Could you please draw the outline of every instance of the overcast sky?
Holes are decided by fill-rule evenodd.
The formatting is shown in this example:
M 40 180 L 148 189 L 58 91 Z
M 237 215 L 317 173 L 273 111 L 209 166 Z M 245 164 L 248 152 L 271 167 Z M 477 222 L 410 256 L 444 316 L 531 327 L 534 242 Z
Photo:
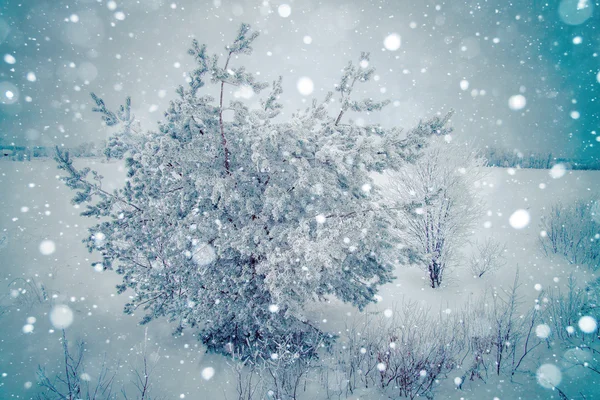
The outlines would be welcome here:
M 600 110 L 598 95 L 600 88 L 600 5 L 593 0 L 529 1 L 483 0 L 478 1 L 388 0 L 290 0 L 274 1 L 252 0 L 131 0 L 115 1 L 1 0 L 0 13 L 0 140 L 4 143 L 47 145 L 58 143 L 69 145 L 106 138 L 108 133 L 92 110 L 89 92 L 94 91 L 115 109 L 127 95 L 132 96 L 135 112 L 145 129 L 154 129 L 177 85 L 185 83 L 185 72 L 195 67 L 186 52 L 193 37 L 209 46 L 209 51 L 221 53 L 242 21 L 261 31 L 253 55 L 237 58 L 232 65 L 245 65 L 269 83 L 281 74 L 285 78 L 283 99 L 288 116 L 315 96 L 320 98 L 335 85 L 346 62 L 357 59 L 361 51 L 372 52 L 371 64 L 377 68 L 377 79 L 361 88 L 366 96 L 392 100 L 393 104 L 377 115 L 349 115 L 370 122 L 409 127 L 431 114 L 453 108 L 456 112 L 453 122 L 458 136 L 475 139 L 480 146 L 489 145 L 515 150 L 551 151 L 558 155 L 592 158 L 600 156 Z M 305 97 L 296 85 L 304 76 L 314 83 L 314 91 Z M 251 104 L 260 98 L 256 96 L 246 100 Z M 226 97 L 233 100 L 235 87 Z

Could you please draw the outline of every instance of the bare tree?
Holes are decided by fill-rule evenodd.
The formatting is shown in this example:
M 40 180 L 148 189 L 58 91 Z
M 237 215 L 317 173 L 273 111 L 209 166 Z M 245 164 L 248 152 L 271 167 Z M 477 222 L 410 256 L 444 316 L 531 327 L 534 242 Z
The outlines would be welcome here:
M 141 400 L 152 400 L 151 393 L 152 385 L 151 376 L 155 369 L 160 358 L 157 351 L 149 354 L 147 346 L 148 342 L 147 327 L 144 332 L 144 342 L 137 347 L 137 355 L 139 356 L 140 360 L 136 366 L 132 371 L 134 377 L 132 382 L 136 389 L 137 394 L 136 399 Z M 120 391 L 126 400 L 129 398 L 124 388 Z
M 585 291 L 578 287 L 574 278 L 571 274 L 568 281 L 566 293 L 557 288 L 550 288 L 547 292 L 547 302 L 545 306 L 544 318 L 550 326 L 555 337 L 564 342 L 572 339 L 573 333 L 584 308 L 586 304 L 586 300 Z
M 45 367 L 38 366 L 38 386 L 43 390 L 36 398 L 46 400 L 100 400 L 117 398 L 117 394 L 113 389 L 120 366 L 118 362 L 109 363 L 105 354 L 98 371 L 93 378 L 86 370 L 92 366 L 85 362 L 86 349 L 84 341 L 78 341 L 72 350 L 69 345 L 65 330 L 62 330 L 62 336 L 61 340 L 63 353 L 61 370 L 49 375 Z M 157 398 L 150 396 L 151 382 L 150 378 L 158 361 L 158 356 L 150 356 L 147 351 L 147 333 L 146 331 L 144 344 L 140 345 L 141 365 L 132 371 L 134 376 L 132 382 L 136 389 L 136 396 L 130 397 L 122 387 L 120 391 L 122 399 L 152 400 Z
M 541 344 L 541 339 L 533 335 L 535 326 L 539 320 L 540 313 L 536 307 L 523 309 L 523 305 L 518 293 L 520 285 L 518 270 L 512 285 L 508 288 L 493 292 L 474 303 L 469 303 L 464 311 L 461 325 L 465 339 L 468 343 L 468 347 L 461 360 L 464 372 L 461 379 L 463 383 L 469 380 L 481 380 L 486 381 L 491 374 L 497 376 L 510 373 L 511 379 L 522 366 L 525 359 L 532 355 L 533 350 Z
M 567 287 L 566 292 L 556 289 L 548 290 L 546 307 L 544 317 L 552 329 L 552 333 L 557 340 L 558 345 L 567 349 L 563 357 L 566 364 L 572 367 L 582 367 L 600 375 L 600 337 L 597 331 L 592 333 L 580 331 L 578 324 L 580 319 L 584 316 L 591 316 L 600 319 L 600 313 L 598 307 L 593 301 L 600 293 L 598 293 L 599 287 L 591 284 L 585 291 L 578 286 L 574 277 L 570 276 Z
M 49 377 L 44 367 L 38 367 L 38 384 L 44 391 L 38 395 L 38 399 L 53 400 L 72 400 L 81 399 L 85 400 L 108 399 L 113 397 L 113 384 L 117 370 L 108 367 L 104 358 L 97 378 L 95 384 L 91 384 L 91 378 L 88 374 L 84 372 L 84 356 L 85 352 L 84 345 L 82 341 L 77 342 L 74 353 L 70 350 L 65 331 L 62 329 L 63 365 L 64 371 L 56 373 L 53 377 Z
M 484 274 L 493 272 L 503 267 L 506 263 L 504 255 L 505 246 L 492 238 L 490 238 L 484 241 L 476 243 L 474 252 L 469 261 L 469 266 L 475 277 L 482 277 Z
M 397 211 L 401 227 L 401 235 L 405 240 L 409 248 L 417 249 L 420 261 L 424 264 L 432 288 L 439 287 L 442 283 L 445 271 L 452 265 L 458 248 L 468 233 L 469 229 L 481 213 L 481 202 L 477 200 L 475 184 L 483 175 L 485 160 L 465 144 L 447 143 L 437 137 L 424 152 L 423 156 L 412 165 L 407 166 L 398 172 L 389 173 L 389 192 L 388 199 Z
M 310 338 L 305 338 L 304 346 L 296 346 L 298 339 L 293 332 L 274 342 L 259 339 L 252 342 L 248 341 L 246 347 L 251 350 L 250 356 L 230 347 L 232 359 L 228 362 L 236 378 L 236 388 L 239 400 L 263 399 L 265 395 L 283 400 L 296 400 L 301 392 L 305 390 L 309 375 L 318 370 L 318 360 L 316 356 L 319 349 L 327 344 L 323 336 L 315 331 Z
M 17 278 L 8 283 L 9 293 L 0 297 L 0 304 L 3 304 L 0 308 L 4 308 L 6 312 L 12 307 L 15 307 L 22 310 L 31 311 L 34 307 L 47 301 L 50 299 L 52 292 L 49 292 L 44 284 L 35 280 L 34 278 Z M 0 315 L 2 315 L 2 311 L 0 311 Z
M 248 358 L 244 360 L 234 358 L 227 361 L 236 379 L 236 389 L 238 396 L 238 400 L 246 400 L 261 399 L 265 397 L 267 392 L 264 370 L 264 363 L 256 362 Z
M 600 231 L 600 203 L 594 199 L 578 200 L 571 204 L 556 203 L 551 208 L 548 214 L 542 217 L 541 224 L 544 234 L 540 236 L 541 246 L 546 254 L 552 253 L 561 255 L 571 263 L 575 264 L 579 263 L 587 266 L 594 270 L 600 268 L 600 240 L 596 237 Z
M 392 310 L 388 310 L 382 315 L 367 314 L 347 327 L 344 339 L 339 340 L 335 358 L 338 364 L 337 368 L 345 374 L 340 391 L 347 397 L 360 388 L 371 388 L 389 396 L 413 399 L 417 397 L 431 397 L 436 383 L 455 367 L 462 344 L 458 335 L 458 318 L 448 314 L 433 315 L 430 311 L 412 302 L 407 302 Z

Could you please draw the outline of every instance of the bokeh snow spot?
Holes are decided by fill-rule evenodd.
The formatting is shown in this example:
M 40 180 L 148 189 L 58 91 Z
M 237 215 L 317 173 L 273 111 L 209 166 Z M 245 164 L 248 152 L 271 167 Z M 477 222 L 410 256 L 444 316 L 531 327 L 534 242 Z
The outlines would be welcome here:
M 536 373 L 537 381 L 541 386 L 548 389 L 552 389 L 558 386 L 562 379 L 562 374 L 559 368 L 553 364 L 542 364 L 538 369 Z
M 285 18 L 289 17 L 291 14 L 291 9 L 290 5 L 286 4 L 281 4 L 278 8 L 278 15 L 279 13 L 280 17 Z
M 57 329 L 65 329 L 69 327 L 73 322 L 74 316 L 72 310 L 66 305 L 55 305 L 50 313 L 50 320 L 53 326 Z
M 212 367 L 207 367 L 203 369 L 201 373 L 202 378 L 206 380 L 209 380 L 214 376 L 215 372 L 214 368 Z
M 566 174 L 566 168 L 564 164 L 560 164 L 553 165 L 549 172 L 550 176 L 554 179 L 558 179 L 562 177 Z
M 536 335 L 538 338 L 545 339 L 549 337 L 551 332 L 551 328 L 546 324 L 541 324 L 536 327 L 535 331 Z
M 279 310 L 279 306 L 276 304 L 270 304 L 268 308 L 271 313 L 277 313 Z
M 205 266 L 211 264 L 216 258 L 216 254 L 214 248 L 210 244 L 204 243 L 196 246 L 193 252 L 192 259 L 196 265 L 201 266 Z
M 314 84 L 312 80 L 308 77 L 301 77 L 297 82 L 297 89 L 301 95 L 306 96 L 311 95 L 314 89 Z
M 530 215 L 528 211 L 524 209 L 518 209 L 510 216 L 509 221 L 510 225 L 515 229 L 522 229 L 529 225 L 530 221 Z
M 526 99 L 523 95 L 519 94 L 510 97 L 508 103 L 510 109 L 514 111 L 517 111 L 523 109 L 526 105 L 527 104 Z
M 399 49 L 401 45 L 401 37 L 397 33 L 393 33 L 385 37 L 384 42 L 384 46 L 387 50 L 391 51 L 395 51 Z
M 53 241 L 49 240 L 44 240 L 40 243 L 39 248 L 39 250 L 42 255 L 50 255 L 54 253 L 56 249 L 55 243 Z
M 561 0 L 558 10 L 560 19 L 566 24 L 571 25 L 578 25 L 582 24 L 592 16 L 594 7 L 593 1 L 588 0 Z
M 593 317 L 589 316 L 584 316 L 579 319 L 578 324 L 580 330 L 585 333 L 593 333 L 596 331 L 597 327 L 597 322 Z

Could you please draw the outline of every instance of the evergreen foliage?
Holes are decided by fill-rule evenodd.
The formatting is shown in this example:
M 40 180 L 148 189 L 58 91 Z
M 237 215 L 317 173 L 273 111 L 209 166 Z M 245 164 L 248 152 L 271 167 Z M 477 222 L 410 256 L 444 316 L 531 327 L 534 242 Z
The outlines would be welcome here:
M 450 115 L 428 119 L 410 131 L 339 123 L 345 110 L 375 111 L 387 104 L 351 98 L 353 85 L 370 79 L 374 69 L 362 67 L 369 54 L 362 54 L 358 68 L 349 63 L 336 90 L 340 93 L 341 111 L 334 119 L 329 114 L 333 92 L 282 122 L 273 120 L 280 113 L 281 78 L 275 81 L 260 109 L 252 109 L 238 100 L 224 106 L 225 85 L 248 86 L 257 94 L 267 87 L 242 67 L 229 66 L 241 55 L 250 53 L 258 33 L 243 23 L 233 43 L 225 49 L 225 61 L 207 53 L 206 46 L 194 41 L 189 52 L 199 65 L 189 76 L 187 87 L 180 86 L 156 132 L 138 132 L 129 97 L 117 113 L 110 112 L 99 97 L 92 96 L 105 123 L 119 128 L 109 141 L 106 152 L 108 158 L 125 158 L 128 182 L 112 194 L 102 189 L 102 177 L 86 168 L 78 170 L 67 153 L 57 148 L 56 159 L 67 186 L 77 191 L 73 203 L 88 205 L 83 215 L 99 219 L 85 241 L 89 250 L 102 254 L 101 268 L 114 270 L 123 277 L 117 292 L 128 292 L 132 297 L 125 310 L 129 315 L 144 310 L 143 324 L 162 316 L 177 324 L 176 334 L 188 327 L 196 329 L 202 342 L 212 351 L 250 356 L 258 340 L 261 353 L 275 353 L 277 343 L 286 343 L 291 352 L 304 355 L 326 336 L 310 323 L 303 310 L 306 304 L 333 296 L 361 308 L 372 302 L 379 286 L 392 280 L 392 252 L 395 242 L 393 216 L 376 204 L 381 195 L 372 184 L 371 171 L 393 170 L 416 159 L 431 135 L 447 135 L 451 130 L 445 126 Z M 201 93 L 201 88 L 209 82 L 221 87 L 219 100 Z M 222 117 L 225 110 L 234 113 L 231 121 Z

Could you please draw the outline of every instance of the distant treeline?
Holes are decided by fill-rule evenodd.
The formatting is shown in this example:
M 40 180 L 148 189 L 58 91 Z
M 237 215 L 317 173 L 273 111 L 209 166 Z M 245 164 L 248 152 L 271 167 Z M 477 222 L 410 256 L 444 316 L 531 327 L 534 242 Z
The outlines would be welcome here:
M 548 169 L 557 164 L 563 164 L 567 169 L 578 170 L 600 170 L 600 159 L 589 160 L 572 158 L 558 157 L 553 156 L 552 153 L 530 152 L 519 152 L 511 150 L 489 147 L 482 150 L 481 154 L 486 158 L 488 166 L 510 168 L 519 168 Z M 37 158 L 42 158 L 53 157 L 54 153 L 54 147 L 38 146 L 22 146 L 6 145 L 0 144 L 0 159 L 6 159 L 14 161 L 28 161 Z M 85 142 L 77 146 L 67 149 L 72 157 L 103 157 L 106 143 Z
M 558 164 L 563 164 L 567 169 L 578 170 L 600 170 L 600 160 L 596 159 L 581 159 L 560 157 L 556 157 L 551 153 L 529 152 L 520 152 L 503 149 L 491 148 L 486 148 L 482 150 L 482 154 L 487 160 L 488 166 L 498 167 L 502 167 L 542 169 L 549 169 Z
M 55 151 L 54 147 L 40 146 L 20 146 L 0 144 L 0 159 L 5 159 L 15 161 L 29 161 L 36 158 L 42 158 L 53 157 Z M 104 155 L 105 145 L 92 142 L 86 142 L 68 149 L 71 156 L 78 157 L 99 157 Z

